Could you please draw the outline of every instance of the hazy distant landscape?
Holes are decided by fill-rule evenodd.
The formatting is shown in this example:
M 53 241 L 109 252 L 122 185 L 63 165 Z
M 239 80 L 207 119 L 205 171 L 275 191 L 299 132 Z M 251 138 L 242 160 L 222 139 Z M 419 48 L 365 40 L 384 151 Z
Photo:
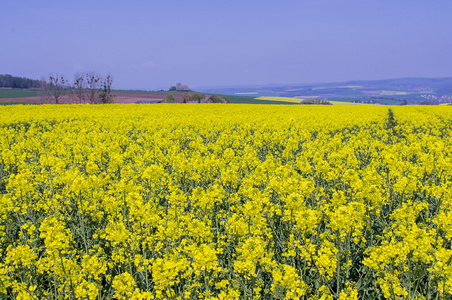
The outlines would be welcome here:
M 406 78 L 368 81 L 362 80 L 330 83 L 279 85 L 243 86 L 217 87 L 211 87 L 197 88 L 201 92 L 240 96 L 257 97 L 261 96 L 288 97 L 304 99 L 309 98 L 326 98 L 333 101 L 370 103 L 378 104 L 397 105 L 405 101 L 412 104 L 416 104 L 424 102 L 439 103 L 448 103 L 452 102 L 452 77 L 445 78 Z
M 325 99 L 337 104 L 339 102 L 387 105 L 426 104 L 430 105 L 452 103 L 452 77 L 445 78 L 405 78 L 369 81 L 365 80 L 303 84 L 298 84 L 247 86 L 228 86 L 198 87 L 188 93 L 199 92 L 208 95 L 220 95 L 227 96 L 231 103 L 256 104 L 296 104 L 305 99 Z M 182 101 L 182 92 L 170 90 L 153 91 L 149 90 L 112 90 L 116 103 L 126 103 L 163 102 L 169 92 L 174 95 L 177 103 Z M 39 88 L 10 88 L 0 87 L 0 103 L 42 103 Z M 65 103 L 71 103 L 70 99 Z

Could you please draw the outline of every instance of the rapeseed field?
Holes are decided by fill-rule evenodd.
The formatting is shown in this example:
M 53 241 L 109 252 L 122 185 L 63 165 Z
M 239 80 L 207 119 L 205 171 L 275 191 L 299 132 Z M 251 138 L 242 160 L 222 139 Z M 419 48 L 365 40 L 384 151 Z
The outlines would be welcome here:
M 74 105 L 12 106 L 0 108 L 0 299 L 373 299 L 452 299 L 452 107 L 401 107 L 357 106 L 190 105 L 163 104 L 159 105 Z

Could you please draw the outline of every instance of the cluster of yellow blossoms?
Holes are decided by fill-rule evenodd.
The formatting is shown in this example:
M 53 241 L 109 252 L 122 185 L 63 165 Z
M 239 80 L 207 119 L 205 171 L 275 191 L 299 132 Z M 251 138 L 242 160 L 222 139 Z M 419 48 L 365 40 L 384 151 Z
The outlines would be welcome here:
M 172 105 L 49 106 L 12 106 L 0 108 L 0 297 L 22 299 L 419 299 L 450 299 L 452 294 L 452 110 L 448 107 L 395 107 L 367 106 Z

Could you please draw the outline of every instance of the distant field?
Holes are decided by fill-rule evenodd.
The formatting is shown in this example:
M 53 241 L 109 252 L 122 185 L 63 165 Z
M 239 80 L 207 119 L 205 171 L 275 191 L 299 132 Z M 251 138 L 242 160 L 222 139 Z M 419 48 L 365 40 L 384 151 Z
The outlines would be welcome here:
M 153 92 L 141 90 L 112 90 L 113 93 L 155 93 Z
M 302 102 L 302 99 L 293 98 L 285 97 L 259 97 L 255 99 L 259 99 L 257 100 L 273 101 L 295 103 L 300 103 L 301 100 Z M 369 104 L 356 103 L 345 101 L 329 101 L 334 105 L 371 105 Z
M 0 89 L 0 100 L 5 99 L 0 101 L 0 105 L 22 104 L 34 102 L 37 103 L 41 103 L 37 90 L 8 89 Z M 116 103 L 134 103 L 138 101 L 143 101 L 159 99 L 163 100 L 167 92 L 155 91 L 125 90 L 114 90 L 113 93 L 115 96 Z M 229 95 L 221 95 L 228 98 L 231 103 L 240 104 L 298 104 L 302 99 L 286 97 L 257 97 L 241 95 L 237 95 L 233 96 Z M 350 98 L 345 98 L 331 99 L 331 102 L 337 105 L 346 104 L 355 104 L 350 102 L 357 99 L 355 98 Z M 397 105 L 401 102 L 387 99 L 378 99 L 382 104 L 391 105 Z M 181 98 L 182 92 L 172 92 L 175 97 L 177 102 L 182 102 Z M 65 100 L 63 100 L 63 103 L 71 103 Z M 358 99 L 361 100 L 369 100 L 368 98 Z
M 364 101 L 375 100 L 380 102 L 381 104 L 386 105 L 398 105 L 402 102 L 400 101 L 390 99 L 382 98 L 362 98 L 348 97 L 344 97 L 342 98 L 333 98 L 329 99 L 331 103 L 332 102 L 342 102 L 351 103 L 354 101 Z
M 157 91 L 136 90 L 112 90 L 112 93 L 129 93 L 133 94 L 140 93 L 146 93 L 150 94 L 161 93 L 182 93 L 188 93 L 190 94 L 196 92 L 194 91 L 188 91 L 190 92 L 184 91 L 165 91 L 161 90 Z
M 257 98 L 248 96 L 237 96 L 225 95 L 221 95 L 219 96 L 224 96 L 228 98 L 230 101 L 230 103 L 239 104 L 295 104 L 292 102 L 287 102 L 271 100 L 265 100 L 259 99 L 262 97 Z M 274 97 L 270 97 L 268 98 L 272 98 Z M 291 99 L 293 98 L 288 98 Z
M 358 106 L 369 105 L 373 105 L 375 104 L 371 104 L 357 103 L 349 102 L 333 101 L 328 101 L 334 105 L 354 105 Z
M 35 90 L 13 89 L 0 89 L 0 99 L 11 98 L 33 97 L 39 96 L 38 95 L 36 90 Z
M 300 100 L 292 98 L 276 97 L 258 97 L 260 98 L 253 97 L 251 93 L 245 93 L 238 95 L 229 95 L 206 93 L 201 93 L 207 95 L 216 95 L 223 96 L 229 99 L 230 103 L 239 104 L 288 104 L 299 103 Z M 123 94 L 136 94 L 132 97 L 135 98 L 139 94 L 144 97 L 148 94 L 152 94 L 152 97 L 160 95 L 163 93 L 169 93 L 176 94 L 175 96 L 176 98 L 181 96 L 176 95 L 178 94 L 187 93 L 180 91 L 170 91 L 172 92 L 164 91 L 151 91 L 129 90 L 114 90 L 113 93 L 118 96 L 119 94 L 122 97 L 128 97 Z M 190 91 L 189 95 L 197 91 Z M 122 101 L 118 101 L 119 104 Z
M 382 90 L 380 94 L 383 95 L 407 95 L 408 93 L 406 92 L 398 91 Z
M 303 100 L 301 99 L 286 97 L 259 97 L 254 99 L 260 100 L 273 101 L 282 102 L 297 103 L 297 104 L 301 102 Z

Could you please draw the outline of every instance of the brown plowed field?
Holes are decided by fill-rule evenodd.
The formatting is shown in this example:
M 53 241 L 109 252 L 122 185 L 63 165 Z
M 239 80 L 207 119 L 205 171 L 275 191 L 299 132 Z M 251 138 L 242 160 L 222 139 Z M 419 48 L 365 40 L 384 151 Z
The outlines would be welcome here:
M 151 101 L 160 100 L 164 101 L 167 93 L 112 93 L 115 97 L 115 103 L 126 104 L 135 103 L 139 101 Z M 43 103 L 40 97 L 24 97 L 20 98 L 8 98 L 0 99 L 0 101 L 5 102 L 33 103 Z M 173 93 L 174 98 L 176 103 L 182 103 L 182 93 Z M 64 103 L 74 103 L 74 99 L 68 96 L 64 96 L 61 102 Z M 74 97 L 74 95 L 71 96 Z
M 43 103 L 40 101 L 40 97 L 22 97 L 20 98 L 4 98 L 0 99 L 1 102 L 11 102 L 28 103 Z

